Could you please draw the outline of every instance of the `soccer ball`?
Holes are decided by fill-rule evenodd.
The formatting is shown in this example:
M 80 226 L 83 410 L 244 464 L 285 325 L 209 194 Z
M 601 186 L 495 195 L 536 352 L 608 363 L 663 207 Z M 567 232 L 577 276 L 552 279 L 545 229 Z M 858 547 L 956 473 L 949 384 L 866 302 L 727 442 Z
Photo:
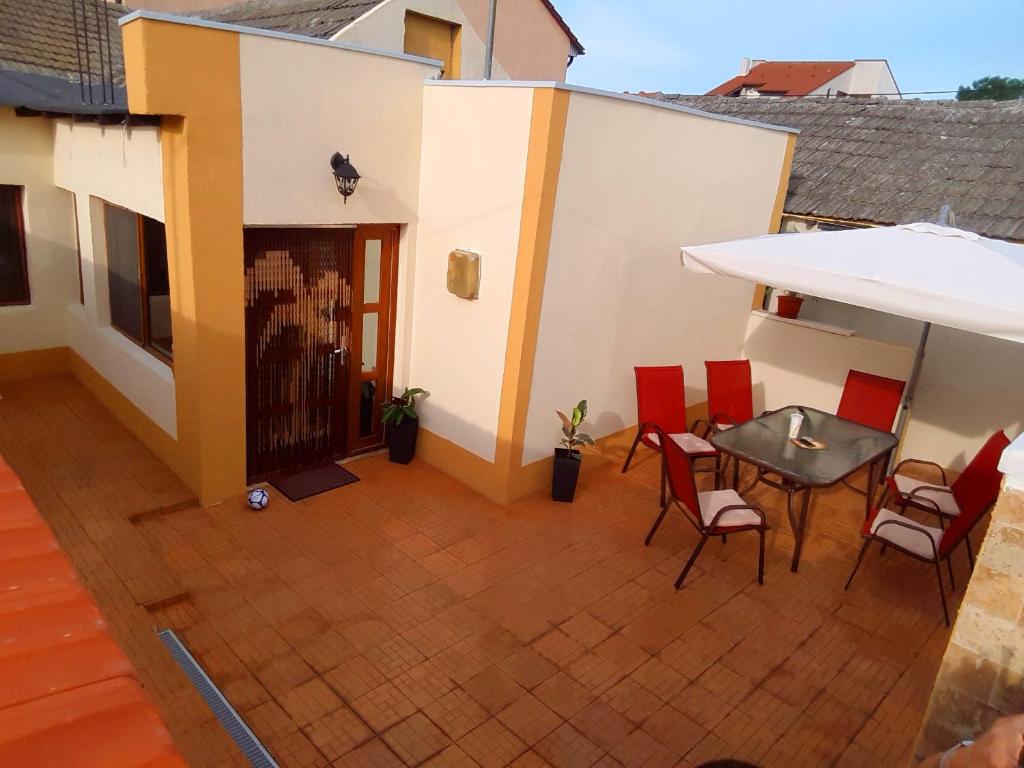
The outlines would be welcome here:
M 265 489 L 261 488 L 257 488 L 248 492 L 247 500 L 250 507 L 255 510 L 262 510 L 269 504 L 269 495 Z

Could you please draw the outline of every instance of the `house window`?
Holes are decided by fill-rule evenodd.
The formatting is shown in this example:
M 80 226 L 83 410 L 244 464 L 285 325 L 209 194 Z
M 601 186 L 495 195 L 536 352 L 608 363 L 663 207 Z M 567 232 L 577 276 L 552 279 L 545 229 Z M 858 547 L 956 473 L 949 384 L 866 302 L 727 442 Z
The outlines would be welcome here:
M 164 225 L 156 220 L 116 206 L 105 204 L 105 215 L 110 312 L 112 325 L 134 341 L 168 361 L 172 358 L 172 343 L 167 254 Z
M 25 242 L 25 235 L 22 206 L 22 187 L 11 185 L 0 185 L 0 305 L 30 304 L 30 297 Z

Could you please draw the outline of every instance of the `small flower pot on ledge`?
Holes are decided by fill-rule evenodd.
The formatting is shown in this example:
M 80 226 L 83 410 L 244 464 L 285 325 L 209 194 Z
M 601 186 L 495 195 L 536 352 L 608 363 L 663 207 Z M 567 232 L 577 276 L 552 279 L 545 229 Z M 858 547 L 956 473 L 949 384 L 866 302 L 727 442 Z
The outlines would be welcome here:
M 575 450 L 571 451 L 565 448 L 555 448 L 554 453 L 552 488 L 552 500 L 560 502 L 573 502 L 582 460 L 579 451 Z
M 804 300 L 803 297 L 790 295 L 779 295 L 777 301 L 777 315 L 784 318 L 795 319 L 798 317 L 801 306 Z

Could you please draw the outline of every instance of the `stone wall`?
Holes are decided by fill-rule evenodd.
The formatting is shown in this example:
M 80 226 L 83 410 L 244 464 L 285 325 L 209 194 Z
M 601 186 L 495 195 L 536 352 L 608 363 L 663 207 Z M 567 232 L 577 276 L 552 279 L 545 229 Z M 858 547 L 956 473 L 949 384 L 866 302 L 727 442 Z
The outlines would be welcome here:
M 1024 489 L 1016 483 L 1023 478 L 1008 475 L 1001 495 L 993 511 L 990 525 L 978 556 L 978 560 L 959 611 L 936 681 L 915 750 L 918 759 L 947 748 L 961 739 L 980 735 L 994 719 L 1006 714 L 1024 712 Z M 1004 456 L 1021 449 L 1019 438 Z

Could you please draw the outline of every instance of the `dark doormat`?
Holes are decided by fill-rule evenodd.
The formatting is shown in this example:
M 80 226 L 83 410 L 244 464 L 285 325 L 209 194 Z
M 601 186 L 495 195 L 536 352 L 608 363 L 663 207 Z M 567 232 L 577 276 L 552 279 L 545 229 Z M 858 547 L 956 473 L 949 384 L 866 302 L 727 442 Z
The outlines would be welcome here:
M 299 471 L 274 478 L 270 483 L 284 494 L 290 501 L 297 501 L 337 488 L 356 482 L 360 479 L 349 471 L 334 463 L 329 463 L 318 467 Z

